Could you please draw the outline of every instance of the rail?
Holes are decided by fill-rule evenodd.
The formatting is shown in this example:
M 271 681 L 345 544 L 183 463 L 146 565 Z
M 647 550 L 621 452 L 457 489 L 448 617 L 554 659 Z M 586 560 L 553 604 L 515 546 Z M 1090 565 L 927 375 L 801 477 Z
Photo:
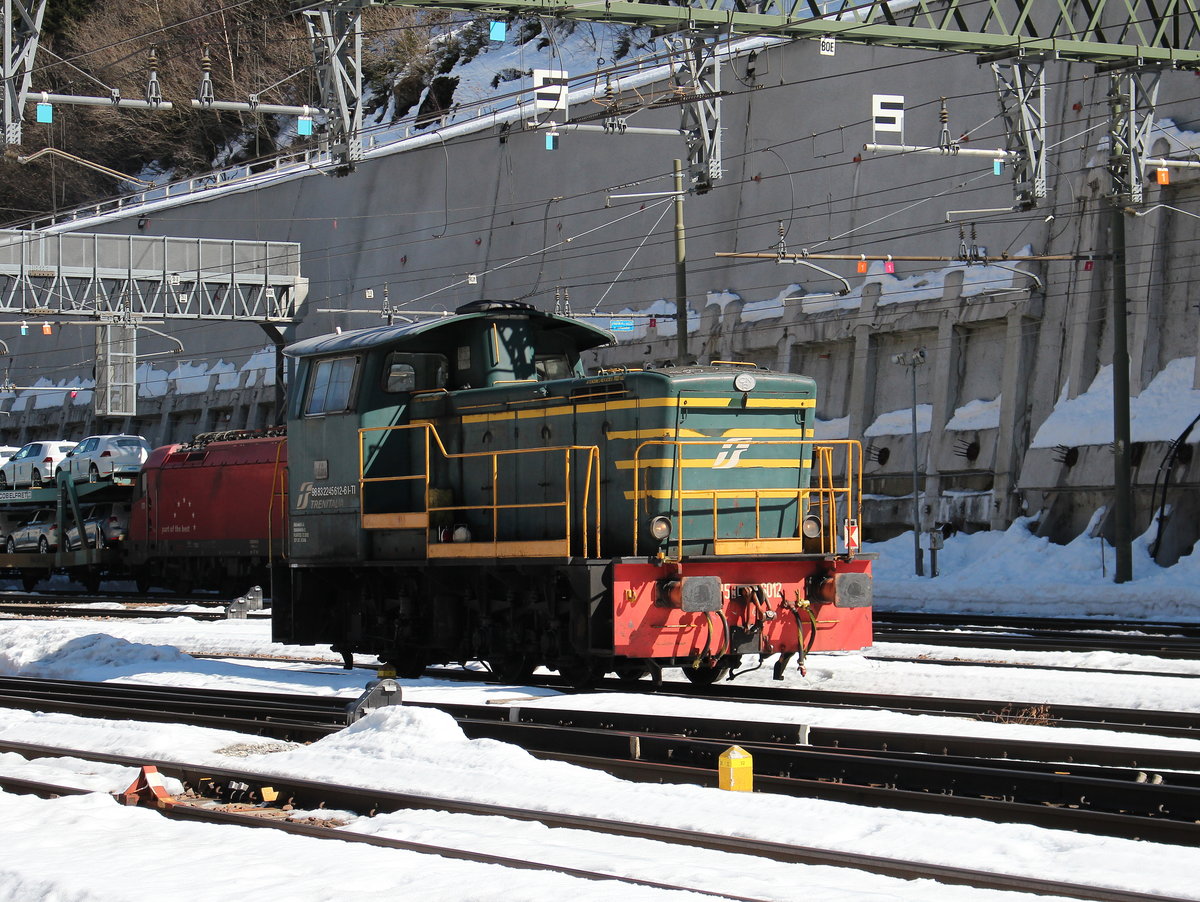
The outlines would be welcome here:
M 420 530 L 424 533 L 427 558 L 493 558 L 570 557 L 577 537 L 583 558 L 600 556 L 600 459 L 598 446 L 574 445 L 472 452 L 448 452 L 435 426 L 429 423 L 359 428 L 359 496 L 362 529 Z M 535 455 L 550 455 L 550 466 L 557 457 L 562 467 L 553 474 L 561 476 L 562 499 L 525 502 L 501 502 L 499 496 L 503 464 L 531 459 Z M 482 488 L 491 494 L 485 504 L 447 504 L 442 491 L 430 484 L 435 452 L 446 462 L 487 459 L 490 482 Z M 419 455 L 423 458 L 423 472 L 368 476 L 367 439 L 376 438 L 374 449 L 378 459 L 388 433 L 423 432 Z M 501 511 L 557 510 L 562 511 L 562 536 L 548 539 L 501 539 Z M 368 511 L 368 489 L 374 485 L 420 484 L 421 510 Z M 450 535 L 450 541 L 431 541 L 431 533 L 440 520 L 452 524 L 454 517 L 473 513 L 490 522 L 491 540 L 477 542 L 471 535 Z M 572 461 L 584 457 L 582 498 L 572 494 Z
M 687 501 L 711 502 L 711 532 L 702 538 L 711 539 L 713 554 L 808 553 L 831 555 L 839 553 L 838 520 L 861 520 L 862 478 L 862 446 L 854 440 L 829 440 L 745 439 L 730 451 L 728 439 L 682 440 L 656 439 L 642 442 L 635 451 L 633 466 L 633 543 L 638 548 L 639 523 L 651 510 L 651 499 L 666 500 L 678 523 L 674 538 L 676 559 L 682 559 L 688 518 L 684 516 Z M 705 472 L 746 472 L 754 462 L 786 463 L 790 457 L 756 458 L 752 450 L 766 446 L 789 446 L 796 449 L 796 467 L 774 467 L 774 472 L 794 474 L 793 485 L 726 488 L 707 487 L 688 489 L 684 487 L 684 470 L 710 458 L 685 458 L 685 449 L 713 445 L 722 448 Z M 751 498 L 754 506 L 754 536 L 721 536 L 720 503 Z M 762 509 L 763 500 L 790 500 L 796 501 L 796 535 L 764 535 Z M 665 464 L 673 469 L 673 485 L 666 493 L 651 488 L 642 470 L 663 469 Z M 816 535 L 806 537 L 801 530 L 806 517 L 817 516 L 821 527 Z M 653 459 L 643 456 L 648 449 L 670 449 L 665 456 Z

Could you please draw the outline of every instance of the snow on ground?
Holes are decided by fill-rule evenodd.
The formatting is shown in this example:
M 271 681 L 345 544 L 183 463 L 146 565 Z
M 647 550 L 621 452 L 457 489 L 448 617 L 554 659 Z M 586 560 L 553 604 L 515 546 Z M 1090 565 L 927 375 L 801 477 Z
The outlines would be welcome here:
M 1145 843 L 1079 835 L 1016 824 L 985 824 L 970 820 L 763 794 L 744 795 L 691 786 L 633 784 L 602 773 L 535 759 L 521 749 L 491 740 L 467 740 L 448 714 L 404 707 L 378 711 L 356 725 L 308 746 L 279 746 L 274 753 L 232 758 L 220 750 L 259 740 L 201 728 L 81 720 L 69 716 L 14 712 L 0 724 L 0 739 L 55 743 L 75 747 L 242 767 L 260 772 L 693 829 L 714 829 L 734 835 L 972 867 L 991 864 L 998 871 L 1146 890 L 1146 857 L 1167 852 Z M 7 854 L 0 862 L 0 898 L 29 899 L 28 887 L 51 887 L 64 898 L 76 898 L 83 870 L 96 899 L 149 899 L 181 886 L 172 898 L 225 899 L 231 888 L 220 874 L 239 873 L 238 892 L 249 897 L 274 891 L 295 899 L 331 899 L 328 871 L 337 871 L 347 890 L 406 889 L 424 899 L 559 899 L 566 888 L 561 877 L 543 884 L 442 861 L 413 862 L 405 855 L 330 848 L 231 829 L 184 830 L 101 799 L 40 802 L 0 794 L 0 831 Z M 464 843 L 471 849 L 769 899 L 795 899 L 798 886 L 806 899 L 984 899 L 996 894 L 863 875 L 849 870 L 774 864 L 748 858 L 481 817 L 422 810 L 351 820 L 348 829 L 428 843 Z M 1155 874 L 1150 889 L 1196 899 L 1190 876 L 1200 864 L 1200 849 L 1171 849 L 1172 874 Z M 87 766 L 86 788 L 120 790 L 132 780 L 134 773 Z M 80 786 L 65 767 L 58 773 L 39 761 L 36 779 Z M 28 769 L 5 755 L 0 770 L 34 778 Z M 585 882 L 568 890 L 597 899 L 604 886 Z M 71 847 L 71 868 L 57 871 L 66 838 Z M 621 887 L 629 898 L 658 898 Z
M 261 772 L 696 829 L 969 867 L 1200 899 L 1191 875 L 1200 871 L 1200 851 L 1043 829 L 755 793 L 746 795 L 690 786 L 636 784 L 557 762 L 539 761 L 517 747 L 490 740 L 467 740 L 450 717 L 432 709 L 386 709 L 310 746 L 295 746 L 222 730 L 102 720 L 0 709 L 0 738 L 97 751 L 250 768 Z M 265 831 L 165 822 L 152 812 L 121 808 L 102 795 L 45 801 L 0 793 L 0 900 L 225 899 L 233 893 L 314 901 L 349 892 L 403 893 L 424 899 L 508 899 L 691 898 L 696 896 L 370 848 L 277 836 Z M 1118 586 L 1101 574 L 1096 539 L 1054 547 L 1019 523 L 1006 532 L 954 536 L 941 553 L 938 579 L 911 577 L 911 535 L 875 546 L 879 608 L 1200 621 L 1200 581 L 1191 557 L 1166 570 L 1153 565 L 1139 540 L 1133 584 Z M 355 696 L 370 672 L 341 670 L 327 648 L 272 646 L 266 620 L 199 622 L 184 617 L 146 622 L 0 620 L 0 674 Z M 846 900 L 1000 899 L 999 894 L 860 874 L 851 870 L 791 865 L 483 817 L 410 810 L 367 820 L 350 816 L 347 829 L 451 846 L 765 899 Z M 787 684 L 802 687 L 1200 711 L 1200 664 L 1119 653 L 971 652 L 972 658 L 1027 665 L 1012 670 L 885 660 L 887 656 L 961 658 L 961 649 L 881 644 L 868 652 L 811 656 L 806 677 L 789 667 Z M 1101 743 L 1129 747 L 1200 749 L 1200 742 L 945 717 L 624 695 L 563 696 L 550 690 L 426 679 L 403 682 L 406 699 L 607 709 L 638 709 L 702 717 L 732 717 L 833 726 Z M 132 780 L 131 771 L 64 758 L 33 762 L 0 752 L 0 772 L 103 792 L 120 790 Z M 187 652 L 323 658 L 330 664 L 200 659 Z M 769 665 L 739 680 L 771 684 Z M 1168 858 L 1174 867 L 1147 869 L 1146 862 Z

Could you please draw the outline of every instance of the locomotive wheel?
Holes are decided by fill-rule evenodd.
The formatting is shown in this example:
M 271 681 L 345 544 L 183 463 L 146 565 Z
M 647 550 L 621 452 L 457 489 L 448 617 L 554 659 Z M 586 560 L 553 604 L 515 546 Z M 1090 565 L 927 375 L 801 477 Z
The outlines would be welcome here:
M 504 683 L 521 683 L 527 681 L 532 675 L 536 668 L 535 664 L 531 663 L 525 655 L 514 655 L 488 661 L 496 681 Z
M 738 667 L 741 660 L 741 656 L 724 656 L 716 664 L 706 665 L 702 664 L 698 667 L 694 668 L 688 665 L 683 666 L 682 670 L 688 681 L 695 685 L 702 686 L 710 686 L 728 674 L 732 668 Z
M 592 661 L 583 659 L 577 659 L 559 667 L 559 674 L 578 689 L 587 689 L 593 686 L 600 675 L 597 671 Z
M 614 668 L 615 673 L 622 684 L 635 685 L 650 673 L 650 667 L 642 661 L 636 659 L 632 659 L 617 664 Z

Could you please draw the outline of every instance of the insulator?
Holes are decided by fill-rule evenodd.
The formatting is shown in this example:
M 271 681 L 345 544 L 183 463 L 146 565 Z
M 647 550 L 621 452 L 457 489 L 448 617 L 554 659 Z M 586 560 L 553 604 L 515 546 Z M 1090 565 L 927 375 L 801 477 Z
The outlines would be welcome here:
M 157 63 L 158 57 L 156 48 L 152 47 L 149 52 L 148 57 L 149 73 L 146 86 L 145 99 L 150 106 L 157 106 L 161 104 L 163 99 L 157 72 Z
M 948 110 L 945 102 L 947 98 L 943 97 L 941 99 L 941 105 L 939 115 L 940 122 L 943 124 L 948 124 Z

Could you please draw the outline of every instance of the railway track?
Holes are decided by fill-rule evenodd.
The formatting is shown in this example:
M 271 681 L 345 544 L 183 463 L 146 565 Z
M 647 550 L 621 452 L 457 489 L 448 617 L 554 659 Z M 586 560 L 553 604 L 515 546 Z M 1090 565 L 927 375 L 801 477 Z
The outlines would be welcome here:
M 1075 666 L 1020 662 L 1021 663 L 990 660 L 976 660 L 961 656 L 953 658 L 934 658 L 926 656 L 917 657 L 894 655 L 871 651 L 864 654 L 865 659 L 882 662 L 955 667 L 972 667 L 1041 670 L 1065 673 L 1128 676 L 1192 679 L 1200 679 L 1200 673 L 1177 672 L 1168 670 L 1153 671 L 1124 668 L 1119 669 L 1084 666 Z
M 548 827 L 566 828 L 763 858 L 781 862 L 846 867 L 902 879 L 931 879 L 945 884 L 1050 895 L 1103 902 L 1168 902 L 1163 896 L 1041 879 L 1027 875 L 1005 874 L 835 850 L 661 826 L 424 795 L 338 785 L 250 771 L 157 761 L 80 750 L 0 741 L 0 750 L 33 759 L 44 757 L 69 757 L 93 762 L 134 767 L 153 765 L 164 775 L 221 798 L 237 796 L 261 799 L 265 785 L 289 804 L 306 809 L 327 808 L 367 814 L 416 809 L 538 822 Z M 345 830 L 296 824 L 280 818 L 174 804 L 158 809 L 166 817 L 280 829 L 302 835 L 404 849 L 511 866 L 560 871 L 582 877 L 704 893 L 712 897 L 743 900 L 747 898 L 702 889 L 576 869 L 543 862 L 510 859 L 467 850 L 426 845 Z M 0 776 L 0 787 L 12 792 L 30 792 L 46 797 L 79 793 L 83 790 Z
M 969 615 L 881 614 L 874 619 L 874 640 L 886 642 L 1025 651 L 1064 651 L 1075 652 L 1108 651 L 1154 656 L 1176 660 L 1200 660 L 1200 624 L 1154 623 L 1138 624 L 1134 622 L 1033 618 L 993 617 L 973 617 Z
M 88 619 L 122 618 L 135 619 L 161 619 L 175 617 L 186 617 L 201 621 L 213 621 L 227 619 L 226 611 L 232 599 L 209 595 L 188 597 L 121 592 L 82 593 L 69 590 L 54 590 L 49 592 L 27 593 L 10 591 L 0 592 L 0 613 L 39 619 L 75 618 Z M 248 616 L 266 618 L 271 615 L 268 607 L 261 610 L 248 612 Z M 170 606 L 203 608 L 207 610 L 163 610 Z
M 466 849 L 410 841 L 291 820 L 284 810 L 239 804 L 233 808 L 212 807 L 230 793 L 234 784 L 230 771 L 224 771 L 224 779 L 214 779 L 212 769 L 186 765 L 157 764 L 159 773 L 184 781 L 188 786 L 190 798 L 157 808 L 160 814 L 170 819 L 241 827 L 274 829 L 293 835 L 344 842 L 358 843 L 512 868 L 551 871 L 585 879 L 699 894 L 710 898 L 748 902 L 764 902 L 758 898 L 717 892 L 712 890 L 570 867 L 558 864 L 494 855 Z M 13 793 L 30 794 L 46 799 L 88 794 L 88 790 L 0 775 L 0 789 Z M 87 755 L 91 753 L 41 746 L 9 749 L 34 758 L 58 754 Z M 237 783 L 239 797 L 246 797 L 250 784 L 263 785 L 260 774 L 241 773 L 245 779 Z M 112 756 L 90 756 L 83 760 L 106 763 L 125 763 Z M 364 804 L 358 811 L 377 812 L 365 801 L 366 791 L 357 793 L 357 801 Z M 325 795 L 346 795 L 345 788 L 338 787 Z M 216 796 L 206 797 L 194 794 L 199 787 Z M 187 774 L 204 773 L 203 777 L 189 781 Z
M 164 619 L 184 617 L 200 621 L 216 621 L 228 619 L 223 611 L 208 610 L 204 611 L 172 611 L 149 607 L 143 602 L 141 606 L 133 606 L 117 608 L 73 606 L 39 603 L 0 603 L 0 613 L 16 615 L 36 619 Z M 255 617 L 268 616 L 255 613 Z
M 34 592 L 0 589 L 0 603 L 57 604 L 68 602 L 80 604 L 98 602 L 171 604 L 221 607 L 227 604 L 229 599 L 209 594 L 201 596 L 184 596 L 163 592 L 131 593 L 127 591 L 106 591 L 88 592 L 77 589 L 55 589 L 47 588 Z
M 1200 739 L 1200 713 L 1118 708 L 1007 700 L 965 699 L 827 690 L 809 690 L 789 687 L 726 683 L 703 686 L 687 683 L 663 683 L 655 694 L 668 697 L 717 699 L 736 702 L 806 708 L 810 707 L 855 710 L 884 710 L 896 713 L 946 715 L 998 722 L 1027 723 L 1038 725 L 1071 728 L 1118 730 L 1174 738 Z M 491 679 L 491 673 L 440 668 L 425 672 L 440 679 L 479 682 Z M 589 691 L 623 693 L 653 687 L 649 681 L 633 684 L 609 677 L 591 687 Z M 558 677 L 535 677 L 524 682 L 529 686 L 554 689 L 568 694 L 579 691 L 568 682 Z
M 734 741 L 755 756 L 758 788 L 772 792 L 994 820 L 1177 843 L 1200 842 L 1200 755 L 1165 751 L 1096 749 L 1092 746 L 988 741 L 976 738 L 910 736 L 851 730 L 810 729 L 797 725 L 479 705 L 426 704 L 452 714 L 468 738 L 489 738 L 516 744 L 538 756 L 599 769 L 633 780 L 715 785 L 718 756 Z M 326 735 L 346 725 L 348 699 L 7 678 L 0 681 L 0 704 L 36 710 L 54 710 L 88 716 L 182 722 L 302 740 Z M 1107 763 L 1088 764 L 1089 755 Z
M 927 612 L 883 612 L 876 610 L 873 617 L 875 624 L 890 627 L 913 626 L 923 628 L 953 628 L 968 627 L 990 629 L 1034 630 L 1133 633 L 1151 636 L 1177 636 L 1200 641 L 1200 622 L 1143 621 L 1096 618 L 1080 618 L 1058 617 L 1048 618 L 986 614 L 931 614 Z

